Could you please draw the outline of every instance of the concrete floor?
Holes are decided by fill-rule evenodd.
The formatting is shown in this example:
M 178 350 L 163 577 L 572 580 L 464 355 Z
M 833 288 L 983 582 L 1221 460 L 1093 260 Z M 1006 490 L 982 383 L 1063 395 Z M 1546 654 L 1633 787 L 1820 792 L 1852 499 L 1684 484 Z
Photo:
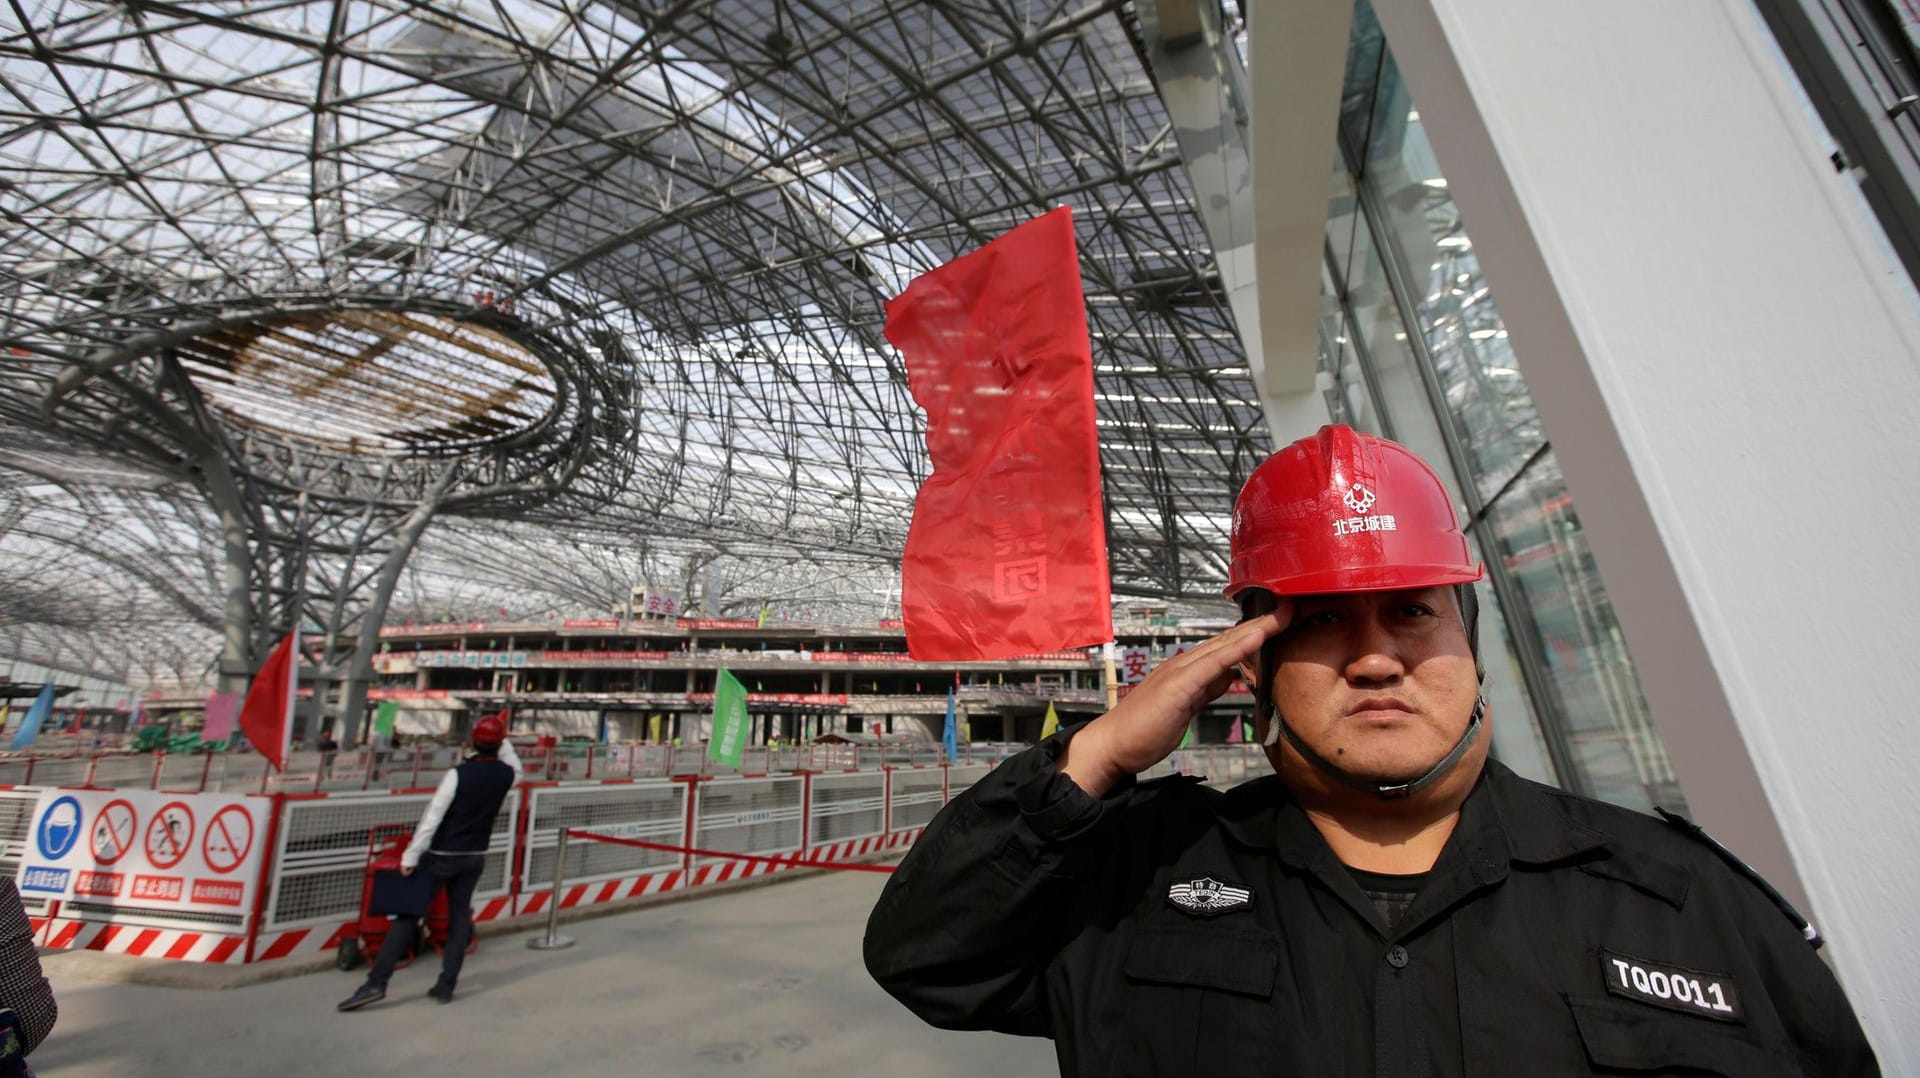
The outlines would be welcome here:
M 870 982 L 859 959 L 859 937 L 884 877 L 852 872 L 827 874 L 561 926 L 579 942 L 567 951 L 526 950 L 522 935 L 486 939 L 463 973 L 459 996 L 449 1007 L 425 998 L 434 970 L 417 966 L 397 973 L 385 1001 L 349 1015 L 333 1010 L 364 975 L 328 971 L 223 992 L 82 980 L 48 964 L 61 1011 L 57 1028 L 31 1061 L 48 1078 L 191 1074 L 201 1078 L 298 1078 L 322 1075 L 597 1075 L 780 1076 L 883 1074 L 920 1078 L 1012 1078 L 1057 1074 L 1050 1041 L 982 1033 L 951 1033 L 928 1028 Z

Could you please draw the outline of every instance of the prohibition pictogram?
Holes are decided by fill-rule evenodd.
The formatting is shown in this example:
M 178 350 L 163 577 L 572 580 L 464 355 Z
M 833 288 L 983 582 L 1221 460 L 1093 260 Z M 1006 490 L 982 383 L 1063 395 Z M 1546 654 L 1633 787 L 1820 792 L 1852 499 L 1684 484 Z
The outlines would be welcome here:
M 216 812 L 205 829 L 202 841 L 202 853 L 208 867 L 215 873 L 229 873 L 239 867 L 250 851 L 253 835 L 253 822 L 250 814 L 243 805 L 229 805 Z
M 95 862 L 101 865 L 112 865 L 130 850 L 137 834 L 137 813 L 131 803 L 124 799 L 116 799 L 107 803 L 97 815 L 91 833 L 91 844 Z
M 149 862 L 156 869 L 168 869 L 179 863 L 190 849 L 195 828 L 195 820 L 190 808 L 184 802 L 174 801 L 163 806 L 150 820 L 145 832 L 145 848 Z

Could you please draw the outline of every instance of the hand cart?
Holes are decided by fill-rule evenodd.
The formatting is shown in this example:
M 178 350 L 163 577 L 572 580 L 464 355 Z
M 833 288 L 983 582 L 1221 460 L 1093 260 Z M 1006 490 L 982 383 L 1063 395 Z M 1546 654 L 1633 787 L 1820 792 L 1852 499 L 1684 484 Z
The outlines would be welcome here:
M 378 954 L 393 924 L 392 914 L 410 904 L 408 892 L 427 885 L 416 877 L 405 877 L 401 875 L 402 855 L 412 837 L 413 827 L 408 824 L 382 824 L 371 827 L 358 917 L 351 933 L 339 943 L 335 964 L 342 970 L 353 970 Z M 431 943 L 438 950 L 449 929 L 449 909 L 445 889 L 436 889 L 423 917 L 414 923 L 415 936 L 398 966 L 403 969 Z M 468 954 L 476 953 L 478 946 L 477 934 L 470 938 Z

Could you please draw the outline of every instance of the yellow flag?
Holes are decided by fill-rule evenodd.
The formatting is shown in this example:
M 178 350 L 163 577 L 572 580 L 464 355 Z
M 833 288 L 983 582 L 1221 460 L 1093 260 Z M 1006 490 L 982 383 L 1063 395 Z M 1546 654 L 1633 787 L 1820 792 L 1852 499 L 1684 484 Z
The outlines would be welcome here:
M 1049 702 L 1048 707 L 1040 734 L 1042 739 L 1051 736 L 1059 730 L 1059 719 L 1053 703 Z
M 652 714 L 649 720 L 649 730 L 648 739 L 650 743 L 658 743 L 661 739 L 662 714 Z
M 0 703 L 0 731 L 4 731 L 7 724 L 10 721 L 11 703 L 10 699 Z

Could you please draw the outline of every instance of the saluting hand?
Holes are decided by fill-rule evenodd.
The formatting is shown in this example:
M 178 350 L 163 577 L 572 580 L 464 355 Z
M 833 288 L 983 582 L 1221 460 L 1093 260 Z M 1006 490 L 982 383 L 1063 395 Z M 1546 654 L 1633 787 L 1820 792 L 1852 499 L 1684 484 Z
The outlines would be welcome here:
M 1161 664 L 1110 711 L 1089 724 L 1069 742 L 1060 770 L 1091 796 L 1100 797 L 1126 776 L 1136 774 L 1163 760 L 1178 747 L 1194 715 L 1229 688 L 1241 664 L 1255 659 L 1265 641 L 1285 630 L 1292 616 L 1292 600 L 1282 598 L 1274 611 L 1252 618 Z

